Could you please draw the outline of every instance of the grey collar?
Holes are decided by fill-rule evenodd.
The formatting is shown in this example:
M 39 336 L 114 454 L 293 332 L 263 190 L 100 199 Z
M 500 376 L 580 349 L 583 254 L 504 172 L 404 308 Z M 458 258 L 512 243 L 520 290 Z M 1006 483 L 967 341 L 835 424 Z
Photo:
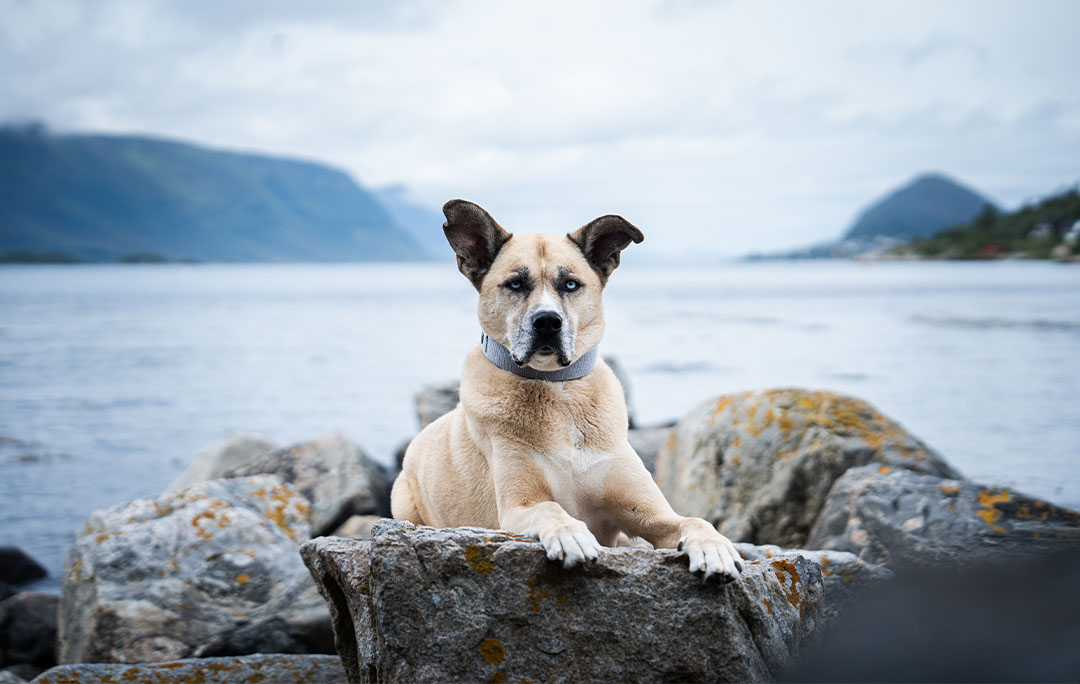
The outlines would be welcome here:
M 523 378 L 541 380 L 554 382 L 578 379 L 592 372 L 595 367 L 599 349 L 594 348 L 566 367 L 558 370 L 550 371 L 537 370 L 527 366 L 519 366 L 513 359 L 508 349 L 482 332 L 481 339 L 481 345 L 484 355 L 495 365 L 501 369 Z

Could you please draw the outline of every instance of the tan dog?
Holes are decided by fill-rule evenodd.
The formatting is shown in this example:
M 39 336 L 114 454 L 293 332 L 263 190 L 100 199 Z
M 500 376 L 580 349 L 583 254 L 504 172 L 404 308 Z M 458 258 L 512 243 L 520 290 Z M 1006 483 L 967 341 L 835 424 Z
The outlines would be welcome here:
M 457 408 L 426 427 L 410 444 L 391 494 L 393 517 L 435 527 L 474 526 L 502 529 L 540 539 L 550 559 L 562 561 L 567 568 L 585 560 L 596 562 L 601 545 L 613 546 L 620 532 L 643 538 L 656 547 L 678 547 L 688 554 L 691 571 L 733 579 L 741 570 L 739 556 L 729 540 L 703 519 L 681 517 L 674 512 L 627 440 L 627 412 L 621 388 L 613 372 L 594 353 L 604 331 L 602 291 L 625 246 L 643 239 L 641 231 L 619 216 L 604 216 L 565 236 L 508 234 L 484 209 L 460 199 L 446 203 L 444 231 L 457 256 L 459 268 L 479 291 L 478 319 L 487 339 L 467 356 Z

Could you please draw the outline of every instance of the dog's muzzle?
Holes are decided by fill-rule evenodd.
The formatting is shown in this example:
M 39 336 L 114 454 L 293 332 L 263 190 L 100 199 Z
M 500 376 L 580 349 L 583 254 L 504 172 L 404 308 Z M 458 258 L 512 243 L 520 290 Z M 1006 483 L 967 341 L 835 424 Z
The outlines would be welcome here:
M 561 315 L 553 311 L 548 310 L 538 312 L 532 315 L 530 329 L 528 330 L 529 340 L 526 357 L 521 362 L 526 363 L 535 355 L 552 355 L 556 356 L 560 365 L 565 367 L 571 362 L 570 354 L 566 348 L 564 321 Z

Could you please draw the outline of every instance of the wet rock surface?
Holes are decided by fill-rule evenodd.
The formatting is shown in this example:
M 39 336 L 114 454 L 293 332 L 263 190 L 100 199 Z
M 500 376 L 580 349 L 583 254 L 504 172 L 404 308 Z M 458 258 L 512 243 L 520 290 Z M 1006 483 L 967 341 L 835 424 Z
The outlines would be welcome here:
M 265 474 L 277 475 L 300 491 L 311 504 L 310 522 L 315 535 L 329 534 L 353 515 L 389 514 L 389 478 L 386 472 L 352 441 L 339 433 L 332 433 L 315 440 L 283 449 L 267 450 L 269 443 L 257 438 L 243 435 L 216 447 L 208 449 L 193 462 L 192 466 L 169 490 L 174 491 L 177 484 L 186 484 L 194 475 L 210 480 Z
M 276 476 L 263 475 L 197 484 L 157 499 L 144 499 L 93 513 L 77 536 L 65 561 L 59 616 L 59 662 L 148 662 L 196 656 L 233 655 L 254 652 L 328 652 L 332 647 L 328 612 L 298 555 L 298 545 L 310 536 L 308 500 Z
M 819 565 L 796 553 L 747 561 L 742 578 L 729 584 L 706 583 L 688 571 L 687 560 L 674 550 L 606 549 L 596 565 L 568 570 L 548 560 L 540 543 L 504 532 L 472 528 L 438 529 L 385 520 L 376 525 L 373 540 L 316 539 L 303 544 L 302 553 L 332 610 L 338 650 L 351 682 L 540 681 L 769 681 L 793 665 L 803 643 L 816 631 L 823 605 L 823 584 Z
M 331 655 L 304 655 L 265 654 L 236 657 L 190 659 L 139 665 L 119 664 L 80 664 L 59 666 L 46 671 L 33 680 L 34 684 L 115 684 L 119 682 L 137 682 L 141 684 L 175 684 L 179 682 L 189 682 L 201 684 L 339 684 L 347 681 L 339 657 Z
M 833 482 L 851 468 L 873 463 L 946 477 L 960 477 L 942 458 L 904 429 L 861 400 L 833 393 L 795 389 L 780 389 L 726 395 L 704 402 L 678 423 L 657 456 L 654 477 L 679 514 L 702 517 L 716 524 L 722 533 L 735 540 L 792 547 L 804 546 Z
M 883 466 L 869 466 L 852 469 L 836 481 L 808 541 L 809 547 L 848 551 L 871 563 L 883 563 L 894 569 L 936 569 L 1026 557 L 1037 552 L 1080 547 L 1080 512 L 1065 509 L 1002 487 L 990 487 L 962 480 L 941 478 Z

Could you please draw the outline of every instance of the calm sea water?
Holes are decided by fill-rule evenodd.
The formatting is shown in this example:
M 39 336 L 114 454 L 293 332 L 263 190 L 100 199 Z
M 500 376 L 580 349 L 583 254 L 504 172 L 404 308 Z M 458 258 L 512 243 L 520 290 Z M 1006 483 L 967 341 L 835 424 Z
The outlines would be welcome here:
M 416 431 L 412 391 L 422 383 L 454 378 L 478 336 L 474 290 L 450 264 L 408 265 L 199 265 L 0 267 L 0 545 L 20 545 L 57 572 L 72 535 L 92 510 L 161 492 L 201 447 L 234 431 L 262 432 L 284 445 L 342 430 L 381 462 Z M 1080 508 L 1080 356 L 1080 268 L 1043 263 L 774 263 L 674 269 L 638 266 L 629 254 L 605 294 L 609 329 L 601 350 L 618 357 L 630 375 L 635 411 L 644 424 L 676 418 L 712 395 L 747 389 L 792 385 L 835 390 L 863 397 L 919 435 L 971 478 L 1021 489 L 1060 504 Z

